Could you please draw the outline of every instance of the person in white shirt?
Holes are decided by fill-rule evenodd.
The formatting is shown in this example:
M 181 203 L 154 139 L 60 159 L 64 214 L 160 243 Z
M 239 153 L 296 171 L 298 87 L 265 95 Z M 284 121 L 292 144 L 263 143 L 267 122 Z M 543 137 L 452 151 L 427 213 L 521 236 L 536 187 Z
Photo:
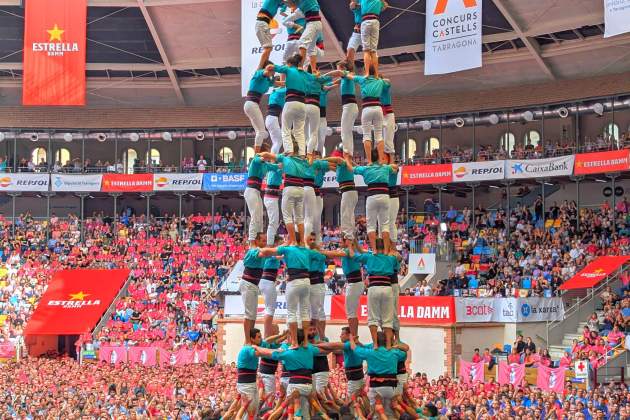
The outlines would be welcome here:
M 200 157 L 197 162 L 196 164 L 197 166 L 198 172 L 204 172 L 206 171 L 207 161 L 205 160 L 203 155 L 200 155 Z

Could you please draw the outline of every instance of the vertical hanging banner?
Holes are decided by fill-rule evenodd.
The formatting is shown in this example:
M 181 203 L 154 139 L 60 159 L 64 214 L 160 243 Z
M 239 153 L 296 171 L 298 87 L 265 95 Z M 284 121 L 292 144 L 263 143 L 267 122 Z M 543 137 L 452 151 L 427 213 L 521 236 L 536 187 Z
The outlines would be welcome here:
M 241 62 L 242 96 L 246 96 L 250 79 L 257 69 L 263 50 L 257 37 L 255 28 L 257 15 L 263 4 L 263 0 L 241 0 Z M 282 17 L 279 13 L 269 24 L 273 43 L 273 49 L 269 60 L 276 64 L 281 64 L 283 60 L 283 56 L 287 41 L 287 31 L 281 21 Z
M 86 85 L 85 75 L 86 65 L 86 30 L 87 0 L 27 0 L 25 8 L 24 52 L 23 75 L 23 105 L 59 106 L 78 106 L 85 105 Z
M 604 0 L 605 28 L 604 38 L 610 37 L 628 32 L 630 32 L 630 0 Z
M 482 0 L 427 0 L 425 34 L 425 75 L 443 74 L 481 67 L 482 63 Z

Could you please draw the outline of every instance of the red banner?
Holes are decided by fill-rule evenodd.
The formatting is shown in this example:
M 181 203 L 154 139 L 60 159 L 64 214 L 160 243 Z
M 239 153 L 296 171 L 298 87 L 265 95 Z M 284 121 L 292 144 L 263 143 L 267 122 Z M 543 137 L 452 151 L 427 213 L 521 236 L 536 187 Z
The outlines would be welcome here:
M 497 382 L 501 385 L 505 385 L 510 384 L 518 387 L 522 386 L 523 381 L 525 377 L 525 365 L 513 363 L 514 364 L 508 364 L 507 362 L 501 361 L 498 365 L 498 369 Z
M 157 347 L 134 347 L 129 348 L 128 356 L 130 364 L 131 363 L 141 364 L 147 366 L 155 366 L 157 362 Z
M 590 263 L 565 283 L 561 285 L 559 289 L 566 290 L 589 288 L 593 287 L 603 280 L 627 261 L 630 260 L 630 256 L 602 256 Z
M 8 342 L 10 343 L 4 343 L 0 344 L 0 359 L 10 359 L 15 357 L 16 353 L 16 349 L 14 345 L 15 344 Z
M 99 350 L 99 360 L 116 365 L 127 362 L 127 351 L 125 347 L 121 345 L 117 346 L 103 345 Z
M 622 171 L 630 170 L 630 149 L 621 150 L 581 154 L 577 154 L 575 158 L 574 175 L 582 175 Z
M 415 326 L 424 325 L 450 325 L 455 323 L 455 302 L 453 297 L 430 297 L 400 296 L 398 312 L 401 325 L 411 325 Z M 347 321 L 345 309 L 345 296 L 332 296 L 331 305 L 331 320 Z M 367 321 L 367 296 L 362 295 L 360 299 L 359 312 L 359 320 L 363 322 Z
M 153 174 L 104 174 L 102 180 L 101 191 L 106 192 L 144 192 L 153 190 Z
M 25 8 L 23 83 L 23 105 L 53 105 L 76 106 L 85 105 L 86 85 L 86 30 L 87 0 L 27 0 Z
M 424 165 L 402 166 L 401 185 L 442 184 L 452 182 L 452 164 L 435 164 L 433 165 Z
M 116 270 L 107 270 L 65 270 L 55 273 L 26 327 L 25 335 L 63 335 L 82 334 L 94 328 L 117 294 L 129 275 L 129 270 L 124 269 Z

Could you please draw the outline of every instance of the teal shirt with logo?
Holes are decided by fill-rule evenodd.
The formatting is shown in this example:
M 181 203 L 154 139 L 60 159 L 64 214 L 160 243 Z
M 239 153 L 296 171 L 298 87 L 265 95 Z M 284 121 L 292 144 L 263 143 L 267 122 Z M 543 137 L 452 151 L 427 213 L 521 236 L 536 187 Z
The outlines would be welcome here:
M 276 350 L 272 354 L 272 359 L 281 361 L 286 369 L 289 371 L 293 371 L 297 370 L 306 369 L 313 370 L 313 357 L 319 354 L 320 349 L 310 344 L 306 347 L 301 346 L 296 349 L 289 349 L 281 352 Z
M 367 361 L 368 371 L 368 375 L 382 375 L 397 374 L 397 365 L 399 361 L 404 361 L 406 357 L 406 353 L 398 349 L 392 349 L 388 350 L 384 347 L 379 347 L 375 350 L 371 345 L 357 346 L 355 351 L 358 356 Z
M 295 269 L 309 271 L 311 263 L 311 250 L 307 248 L 303 247 L 293 246 L 279 246 L 277 250 L 278 255 L 282 255 L 285 263 L 288 269 Z
M 355 75 L 353 78 L 354 82 L 360 86 L 361 90 L 361 94 L 363 98 L 380 98 L 384 88 L 388 83 L 382 79 L 376 78 L 372 76 L 367 76 L 367 77 Z
M 279 187 L 282 183 L 283 182 L 282 171 L 277 165 L 273 165 L 276 166 L 268 169 L 266 183 L 268 187 Z
M 391 276 L 394 272 L 394 268 L 396 265 L 397 261 L 396 257 L 383 254 L 374 254 L 370 252 L 355 255 L 355 260 L 365 265 L 369 275 L 384 276 Z
M 390 165 L 381 165 L 375 163 L 367 166 L 359 166 L 354 168 L 354 174 L 363 176 L 364 180 L 367 185 L 374 184 L 388 184 L 390 174 L 394 171 Z
M 269 96 L 268 102 L 268 106 L 277 106 L 283 108 L 285 104 L 286 96 L 286 87 L 281 87 L 273 89 Z

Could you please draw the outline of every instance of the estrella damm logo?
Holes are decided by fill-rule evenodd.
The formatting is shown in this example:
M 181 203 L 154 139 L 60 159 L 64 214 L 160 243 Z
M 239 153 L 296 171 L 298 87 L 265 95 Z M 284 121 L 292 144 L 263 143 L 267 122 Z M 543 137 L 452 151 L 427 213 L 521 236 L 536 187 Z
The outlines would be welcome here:
M 52 28 L 46 30 L 49 36 L 48 42 L 34 42 L 32 45 L 33 52 L 46 52 L 48 56 L 64 56 L 65 53 L 72 53 L 79 52 L 79 46 L 77 42 L 64 42 L 63 39 L 64 29 L 59 28 L 56 22 Z

